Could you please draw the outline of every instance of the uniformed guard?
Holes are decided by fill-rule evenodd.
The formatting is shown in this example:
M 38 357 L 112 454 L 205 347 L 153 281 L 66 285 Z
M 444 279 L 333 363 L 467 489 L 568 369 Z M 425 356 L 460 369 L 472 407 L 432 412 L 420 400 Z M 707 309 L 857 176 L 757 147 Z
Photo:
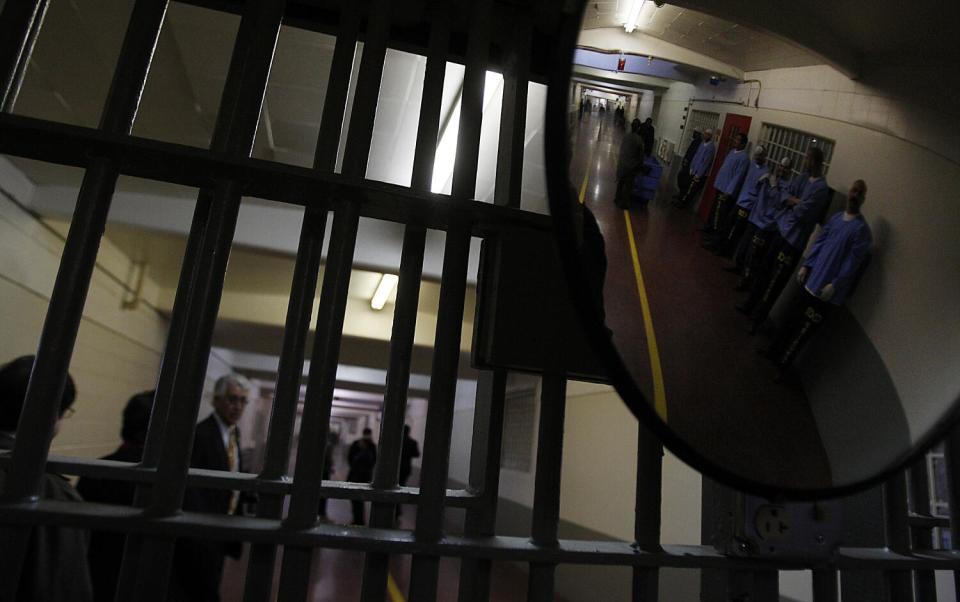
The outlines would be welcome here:
M 685 207 L 693 203 L 697 198 L 704 185 L 714 158 L 715 146 L 712 141 L 713 129 L 706 129 L 703 133 L 702 140 L 697 149 L 689 168 L 690 184 L 679 200 L 672 203 L 677 207 Z

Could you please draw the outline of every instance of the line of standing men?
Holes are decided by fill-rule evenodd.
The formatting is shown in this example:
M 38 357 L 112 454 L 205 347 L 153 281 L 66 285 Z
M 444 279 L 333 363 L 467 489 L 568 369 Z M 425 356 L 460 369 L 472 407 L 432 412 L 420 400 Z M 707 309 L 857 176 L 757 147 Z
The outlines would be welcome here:
M 818 223 L 823 221 L 830 204 L 832 193 L 824 176 L 824 156 L 821 148 L 811 147 L 806 153 L 799 174 L 791 178 L 791 160 L 786 156 L 769 171 L 763 146 L 754 148 L 752 160 L 746 156 L 747 136 L 741 133 L 734 137 L 732 151 L 726 155 L 715 179 L 714 203 L 703 226 L 704 246 L 719 255 L 733 257 L 735 263 L 726 270 L 742 276 L 734 290 L 748 292 L 747 298 L 735 308 L 749 317 L 751 334 L 759 331 L 798 266 L 796 277 L 799 286 L 787 303 L 783 321 L 770 346 L 759 351 L 780 369 L 778 380 L 786 377 L 788 368 L 798 353 L 834 310 L 846 301 L 868 262 L 872 233 L 860 211 L 866 196 L 867 186 L 863 180 L 856 180 L 849 189 L 844 210 L 829 218 L 804 256 L 805 250 Z M 681 207 L 689 205 L 699 195 L 713 159 L 712 132 L 707 129 L 692 155 L 687 172 L 688 188 L 674 204 Z

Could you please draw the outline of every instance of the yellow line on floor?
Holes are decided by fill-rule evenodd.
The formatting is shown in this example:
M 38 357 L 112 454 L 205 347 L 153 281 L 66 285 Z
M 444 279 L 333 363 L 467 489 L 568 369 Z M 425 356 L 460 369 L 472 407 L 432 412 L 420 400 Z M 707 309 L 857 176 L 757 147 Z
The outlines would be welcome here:
M 652 318 L 641 269 L 629 211 L 624 209 L 623 213 L 626 225 L 637 287 L 640 300 L 650 360 L 651 370 L 654 387 L 654 403 L 657 414 L 666 422 L 667 418 L 667 413 L 664 384 L 659 353 L 656 341 Z
M 402 593 L 396 583 L 391 573 L 388 573 L 387 586 L 388 594 L 391 602 L 406 602 L 404 597 Z

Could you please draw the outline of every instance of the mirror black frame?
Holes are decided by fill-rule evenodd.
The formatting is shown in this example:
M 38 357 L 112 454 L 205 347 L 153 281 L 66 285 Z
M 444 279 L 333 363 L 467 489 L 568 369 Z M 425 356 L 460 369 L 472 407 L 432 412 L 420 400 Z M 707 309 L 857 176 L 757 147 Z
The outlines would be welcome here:
M 556 38 L 558 45 L 548 69 L 549 79 L 545 116 L 545 154 L 547 191 L 550 210 L 556 226 L 556 239 L 569 291 L 589 342 L 605 367 L 616 390 L 633 415 L 645 424 L 674 455 L 704 476 L 744 492 L 778 500 L 809 501 L 847 496 L 883 483 L 915 462 L 947 436 L 951 428 L 960 421 L 960 392 L 945 413 L 916 444 L 893 460 L 888 468 L 873 476 L 848 484 L 827 488 L 787 488 L 770 485 L 733 472 L 709 459 L 672 430 L 657 414 L 654 408 L 637 386 L 610 338 L 590 290 L 581 257 L 577 250 L 573 218 L 570 208 L 576 200 L 571 197 L 568 150 L 570 137 L 567 127 L 567 100 L 577 40 L 588 0 L 566 0 L 560 12 L 560 20 Z

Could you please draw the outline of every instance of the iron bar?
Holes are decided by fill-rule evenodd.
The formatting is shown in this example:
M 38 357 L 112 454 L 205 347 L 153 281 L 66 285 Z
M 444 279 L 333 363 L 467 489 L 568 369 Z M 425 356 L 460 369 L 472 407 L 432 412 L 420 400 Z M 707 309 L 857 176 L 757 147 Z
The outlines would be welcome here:
M 431 25 L 428 54 L 425 69 L 411 182 L 412 190 L 430 193 L 438 140 L 440 117 L 442 106 L 442 96 L 449 42 L 449 17 L 445 1 L 431 3 L 427 10 L 431 18 Z
M 566 396 L 566 381 L 564 373 L 544 374 L 541 383 L 541 391 L 539 409 L 539 426 L 535 480 L 534 502 L 532 515 L 531 540 L 533 544 L 542 548 L 558 546 L 558 532 L 560 505 L 563 437 Z M 528 586 L 528 600 L 535 602 L 552 602 L 554 598 L 554 585 L 555 563 L 534 562 L 530 564 Z
M 503 93 L 494 198 L 494 202 L 499 205 L 520 208 L 525 143 L 531 34 L 530 15 L 518 6 L 513 13 L 514 24 L 511 51 L 505 63 Z
M 445 243 L 441 288 L 435 338 L 434 351 L 420 478 L 421 483 L 415 532 L 417 541 L 433 542 L 441 538 L 444 512 L 444 498 L 442 491 L 447 481 L 453 416 L 455 400 L 470 241 L 466 223 L 462 227 L 448 230 Z M 411 599 L 425 602 L 436 599 L 439 557 L 431 555 L 416 555 L 412 562 L 409 594 Z
M 928 550 L 933 549 L 933 526 L 917 519 L 931 518 L 931 508 L 926 460 L 924 456 L 911 466 L 908 471 L 909 498 L 911 503 L 911 513 L 908 517 L 911 539 L 911 550 Z M 932 570 L 918 570 L 913 573 L 915 602 L 936 602 L 937 598 L 935 575 Z
M 947 475 L 948 495 L 950 522 L 951 548 L 955 549 L 960 548 L 956 542 L 960 542 L 960 427 L 954 426 L 945 438 L 944 447 L 944 452 Z M 956 598 L 960 600 L 960 570 L 954 570 L 954 590 Z
M 495 534 L 497 508 L 499 496 L 499 485 L 504 409 L 507 375 L 506 370 L 483 371 L 478 380 L 474 414 L 473 438 L 471 444 L 469 489 L 480 492 L 480 504 L 467 511 L 464 530 L 467 537 L 489 537 Z M 458 602 L 481 602 L 489 599 L 491 563 L 489 559 L 465 559 L 461 563 Z
M 83 167 L 89 155 L 103 155 L 115 159 L 122 173 L 129 176 L 195 187 L 205 187 L 213 180 L 229 179 L 242 183 L 244 195 L 298 205 L 328 208 L 333 198 L 349 198 L 361 203 L 361 216 L 399 223 L 417 223 L 431 229 L 447 229 L 451 222 L 462 217 L 471 224 L 471 235 L 478 236 L 497 234 L 508 228 L 527 228 L 545 231 L 554 227 L 549 216 L 491 204 L 471 202 L 468 198 L 426 193 L 400 186 L 373 181 L 359 182 L 339 175 L 321 174 L 310 169 L 263 160 L 227 156 L 192 147 L 133 137 L 112 136 L 89 128 L 50 123 L 16 115 L 0 115 L 0 153 L 67 165 Z
M 173 320 L 183 320 L 184 333 L 178 356 L 163 360 L 176 362 L 171 395 L 180 402 L 170 407 L 163 432 L 163 450 L 157 466 L 158 477 L 146 513 L 161 516 L 177 513 L 184 495 L 196 420 L 205 379 L 211 341 L 220 301 L 226 267 L 238 215 L 242 190 L 236 181 L 220 180 L 214 182 L 209 208 L 197 207 L 196 211 L 209 211 L 209 215 L 203 229 L 191 231 L 190 237 L 200 240 L 196 266 L 183 265 L 182 271 L 190 272 L 192 276 L 184 304 L 173 309 L 182 315 Z M 211 144 L 211 151 L 235 157 L 248 157 L 251 152 L 284 10 L 284 0 L 252 1 L 245 7 L 236 38 Z M 137 542 L 139 558 L 133 592 L 139 600 L 164 600 L 172 562 L 174 540 L 165 536 Z M 208 198 L 209 192 L 198 194 L 198 204 Z M 129 545 L 127 556 L 134 550 Z
M 346 203 L 335 212 L 316 323 L 314 342 L 302 417 L 289 513 L 284 525 L 291 530 L 309 529 L 315 523 L 320 496 L 321 475 L 324 461 L 324 449 L 328 431 L 352 261 L 356 240 L 359 216 L 356 203 Z M 284 550 L 281 572 L 280 600 L 300 600 L 305 598 L 308 584 L 303 575 L 308 575 L 312 557 L 312 548 L 292 547 L 288 545 Z
M 116 164 L 107 158 L 94 155 L 82 163 L 86 167 L 48 308 L 18 427 L 18 432 L 30 432 L 31 436 L 17 438 L 2 500 L 31 500 L 39 494 L 70 362 L 112 197 L 119 173 Z M 133 10 L 103 111 L 100 128 L 112 134 L 128 135 L 134 120 L 166 9 L 165 0 L 139 1 Z M 11 37 L 0 40 L 0 58 L 3 62 L 2 89 L 4 111 L 12 108 L 47 6 L 46 2 L 9 2 L 5 5 L 0 33 Z M 0 542 L 13 559 L 0 568 L 0 597 L 15 597 L 28 534 L 26 529 L 9 529 Z
M 639 552 L 631 542 L 571 540 L 560 539 L 556 547 L 536 546 L 529 538 L 500 536 L 474 538 L 446 535 L 433 542 L 421 541 L 412 532 L 320 524 L 307 529 L 280 529 L 276 520 L 188 512 L 166 517 L 145 517 L 137 508 L 90 503 L 79 504 L 65 501 L 43 500 L 36 503 L 17 503 L 0 505 L 0 522 L 8 524 L 47 524 L 171 536 L 199 536 L 215 540 L 231 541 L 270 542 L 286 545 L 365 551 L 373 550 L 393 554 L 423 554 L 462 558 L 489 558 L 497 561 L 595 565 L 650 566 L 677 568 L 760 569 L 798 570 L 813 568 L 800 561 L 725 556 L 710 546 L 692 545 L 664 545 L 662 553 Z M 899 554 L 884 548 L 841 548 L 826 566 L 834 569 L 877 571 L 923 568 L 938 570 L 956 570 L 960 565 L 960 551 L 937 551 L 909 554 Z
M 910 547 L 910 533 L 907 517 L 908 513 L 906 475 L 901 471 L 883 485 L 884 538 L 887 548 L 899 553 L 909 553 Z M 910 573 L 905 571 L 888 571 L 883 574 L 887 600 L 891 602 L 912 602 L 912 586 Z
M 300 390 L 306 344 L 309 331 L 325 232 L 326 212 L 309 208 L 304 215 L 287 312 L 263 468 L 259 477 L 266 479 L 279 479 L 286 475 L 291 449 Z M 246 574 L 244 601 L 251 602 L 269 599 L 272 588 L 277 546 L 265 544 L 251 547 Z M 283 495 L 264 495 L 258 500 L 257 515 L 263 518 L 280 518 L 283 507 Z
M 389 363 L 380 432 L 378 441 L 379 449 L 372 485 L 373 489 L 391 489 L 397 486 L 404 438 L 404 423 L 410 372 L 410 361 L 413 348 L 425 246 L 426 229 L 408 225 L 405 233 L 402 252 L 396 304 L 394 311 Z M 369 553 L 365 558 L 361 597 L 362 602 L 381 602 L 386 593 L 389 557 L 381 554 Z M 370 526 L 376 528 L 389 528 L 396 522 L 397 506 L 390 504 L 374 503 L 371 510 Z
M 9 1 L 4 4 L 0 19 L 0 82 L 0 112 L 12 112 L 24 76 L 50 0 Z
M 656 551 L 660 549 L 660 536 L 662 489 L 662 468 L 663 448 L 656 436 L 639 421 L 637 438 L 638 444 L 634 535 L 638 549 L 646 551 Z M 633 572 L 632 597 L 635 602 L 654 602 L 659 598 L 659 571 L 655 568 L 634 567 Z

